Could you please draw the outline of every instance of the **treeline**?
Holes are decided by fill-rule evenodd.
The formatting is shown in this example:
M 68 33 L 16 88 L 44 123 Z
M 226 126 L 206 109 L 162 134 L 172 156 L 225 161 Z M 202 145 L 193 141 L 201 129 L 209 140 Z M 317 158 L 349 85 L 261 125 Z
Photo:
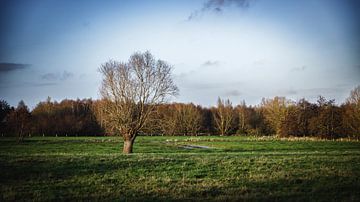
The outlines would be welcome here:
M 21 100 L 16 108 L 9 106 L 6 101 L 0 101 L 1 113 L 0 111 L 1 124 L 0 133 L 4 136 L 17 136 L 20 140 L 25 136 L 86 136 L 103 135 L 104 131 L 98 123 L 96 117 L 94 116 L 93 109 L 94 101 L 90 99 L 76 100 L 64 100 L 60 102 L 52 101 L 49 97 L 46 101 L 38 103 L 34 109 L 31 112 L 22 100 Z
M 352 90 L 346 102 L 340 105 L 335 104 L 334 100 L 328 100 L 320 96 L 315 104 L 303 99 L 296 102 L 282 97 L 275 97 L 271 99 L 263 99 L 258 106 L 248 106 L 244 101 L 237 105 L 233 105 L 229 100 L 223 100 L 219 98 L 216 107 L 207 108 L 198 105 L 179 103 L 157 105 L 154 112 L 150 115 L 149 120 L 142 131 L 143 135 L 182 135 L 186 136 L 209 135 L 275 135 L 281 137 L 290 137 L 294 136 L 301 137 L 309 136 L 323 138 L 339 138 L 344 137 L 360 139 L 360 86 Z M 4 136 L 17 136 L 19 140 L 26 136 L 91 136 L 118 135 L 116 131 L 105 124 L 104 118 L 107 114 L 101 109 L 104 101 L 87 99 L 81 100 L 64 100 L 60 102 L 52 101 L 49 97 L 46 101 L 38 103 L 31 112 L 22 100 L 17 107 L 10 107 L 6 101 L 0 101 L 0 133 Z

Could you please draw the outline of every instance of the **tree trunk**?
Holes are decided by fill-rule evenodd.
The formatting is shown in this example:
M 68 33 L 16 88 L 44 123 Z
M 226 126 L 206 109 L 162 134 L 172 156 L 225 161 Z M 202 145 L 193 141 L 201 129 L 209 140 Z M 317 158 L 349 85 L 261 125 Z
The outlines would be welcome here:
M 133 152 L 133 147 L 134 139 L 129 139 L 131 140 L 124 140 L 123 153 L 125 154 L 129 154 Z

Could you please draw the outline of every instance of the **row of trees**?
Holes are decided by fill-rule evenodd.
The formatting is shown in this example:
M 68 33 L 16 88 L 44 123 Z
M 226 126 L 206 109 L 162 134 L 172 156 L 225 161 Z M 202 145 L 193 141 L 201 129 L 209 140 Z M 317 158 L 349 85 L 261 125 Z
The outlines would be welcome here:
M 181 103 L 163 104 L 155 105 L 140 133 L 144 135 L 182 135 L 186 136 L 209 135 L 276 135 L 281 137 L 296 136 L 314 136 L 324 138 L 336 138 L 343 137 L 360 138 L 360 86 L 353 90 L 344 104 L 337 106 L 333 100 L 328 100 L 320 96 L 316 103 L 311 103 L 304 99 L 295 102 L 282 97 L 275 97 L 271 99 L 264 99 L 258 106 L 249 106 L 244 102 L 235 106 L 228 100 L 218 99 L 217 106 L 209 108 L 202 107 L 198 105 Z M 31 112 L 22 100 L 16 108 L 10 106 L 4 101 L 0 101 L 0 133 L 4 135 L 17 135 L 20 141 L 24 136 L 32 135 L 71 136 L 87 136 L 116 135 L 119 131 L 106 121 L 109 114 L 103 111 L 106 100 L 93 100 L 89 99 L 79 100 L 64 100 L 60 102 L 52 101 L 49 97 L 46 101 L 38 103 Z
M 8 136 L 17 136 L 20 142 L 24 136 L 38 135 L 47 136 L 73 136 L 100 135 L 104 134 L 103 129 L 98 123 L 94 115 L 93 110 L 94 103 L 91 99 L 77 100 L 64 100 L 60 102 L 53 102 L 49 96 L 46 101 L 38 103 L 36 107 L 31 112 L 23 101 L 20 101 L 17 107 L 10 107 L 6 101 L 0 101 L 0 117 L 1 121 L 0 134 Z
M 289 100 L 284 97 L 275 97 L 271 99 L 262 99 L 261 105 L 253 106 L 248 106 L 244 101 L 234 107 L 229 100 L 223 100 L 219 98 L 216 107 L 206 108 L 192 104 L 166 104 L 158 106 L 156 112 L 150 120 L 147 134 L 186 135 L 200 135 L 204 134 L 221 135 L 275 135 L 281 137 L 287 137 L 294 136 L 301 137 L 310 136 L 324 138 L 339 138 L 341 137 L 360 138 L 360 86 L 353 90 L 345 103 L 339 106 L 335 104 L 334 100 L 327 100 L 320 95 L 316 103 L 311 103 L 305 99 L 301 99 L 296 102 Z

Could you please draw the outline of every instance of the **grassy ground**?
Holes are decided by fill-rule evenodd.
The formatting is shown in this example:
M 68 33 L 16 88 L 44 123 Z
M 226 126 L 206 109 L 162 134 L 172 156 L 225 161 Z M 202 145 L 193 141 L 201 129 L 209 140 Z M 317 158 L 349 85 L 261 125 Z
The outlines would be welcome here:
M 121 139 L 107 137 L 63 138 L 38 137 L 27 139 L 19 145 L 12 139 L 0 138 L 0 201 L 27 200 L 120 200 L 156 201 L 167 200 L 176 201 L 191 200 L 216 201 L 235 200 L 320 201 L 360 201 L 360 142 L 322 141 L 315 141 L 303 140 L 295 141 L 271 139 L 261 139 L 250 137 L 140 137 L 136 140 L 134 150 L 135 154 L 125 156 L 120 153 L 122 145 Z M 184 149 L 183 145 L 198 145 L 211 147 L 211 149 Z

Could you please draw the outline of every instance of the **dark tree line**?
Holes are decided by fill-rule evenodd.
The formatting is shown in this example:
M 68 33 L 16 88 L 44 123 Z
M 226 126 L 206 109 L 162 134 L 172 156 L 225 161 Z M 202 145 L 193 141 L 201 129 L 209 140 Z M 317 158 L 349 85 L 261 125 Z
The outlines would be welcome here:
M 23 101 L 20 101 L 16 108 L 10 106 L 4 101 L 0 101 L 1 107 L 1 134 L 7 136 L 17 136 L 19 141 L 26 136 L 30 136 L 34 135 L 39 136 L 76 136 L 99 135 L 103 134 L 103 130 L 97 121 L 92 109 L 93 105 L 93 101 L 91 99 L 77 100 L 64 100 L 60 102 L 52 101 L 49 97 L 46 101 L 38 103 L 34 109 L 30 112 L 28 108 Z
M 161 104 L 154 106 L 155 110 L 141 131 L 141 135 L 182 135 L 186 136 L 209 135 L 275 135 L 281 137 L 302 137 L 337 138 L 346 137 L 360 139 L 360 85 L 352 91 L 344 104 L 337 105 L 334 100 L 328 100 L 320 96 L 315 104 L 303 99 L 295 102 L 282 97 L 275 97 L 271 99 L 264 99 L 258 106 L 250 106 L 243 102 L 235 106 L 228 100 L 218 99 L 217 106 L 206 108 L 198 105 L 181 103 Z M 16 136 L 20 142 L 25 136 L 92 136 L 115 135 L 116 130 L 108 126 L 104 120 L 106 115 L 102 107 L 105 100 L 93 100 L 89 99 L 79 100 L 64 100 L 60 102 L 52 101 L 49 97 L 46 101 L 38 103 L 34 109 L 30 111 L 23 101 L 20 101 L 17 107 L 11 107 L 6 101 L 0 100 L 0 133 L 4 136 Z

